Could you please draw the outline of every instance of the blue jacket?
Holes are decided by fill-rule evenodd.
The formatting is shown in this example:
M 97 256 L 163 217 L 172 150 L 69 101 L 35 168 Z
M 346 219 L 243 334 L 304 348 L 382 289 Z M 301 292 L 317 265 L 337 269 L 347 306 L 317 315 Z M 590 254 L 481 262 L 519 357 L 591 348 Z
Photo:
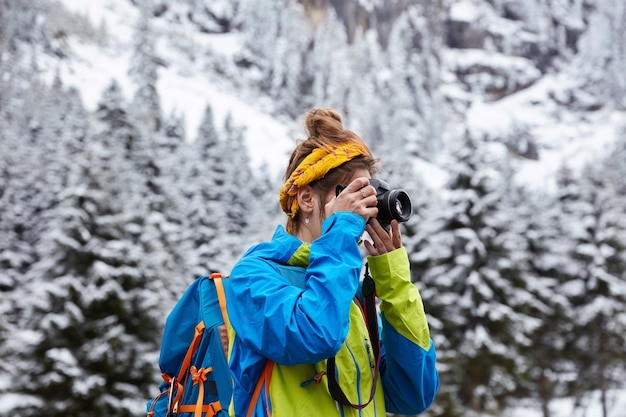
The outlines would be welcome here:
M 326 382 L 326 359 L 336 357 L 336 377 L 351 403 L 360 404 L 367 402 L 375 380 L 371 345 L 364 320 L 354 296 L 359 294 L 363 262 L 358 243 L 366 222 L 354 213 L 335 213 L 324 222 L 321 236 L 311 244 L 303 243 L 279 226 L 270 242 L 261 243 L 249 249 L 233 269 L 226 288 L 229 318 L 233 330 L 229 352 L 229 363 L 233 377 L 234 387 L 231 415 L 246 416 L 254 388 L 268 359 L 275 361 L 268 393 L 264 390 L 257 403 L 254 415 L 258 417 L 271 413 L 274 417 L 309 416 L 385 416 L 386 412 L 415 415 L 426 409 L 433 401 L 439 385 L 435 348 L 431 340 L 421 298 L 415 285 L 411 283 L 408 257 L 404 248 L 376 257 L 367 257 L 380 301 L 381 348 L 380 375 L 377 379 L 373 401 L 361 410 L 339 404 L 330 396 Z M 285 278 L 284 265 L 300 267 L 300 283 L 294 286 L 294 279 Z M 314 383 L 316 375 L 322 378 Z

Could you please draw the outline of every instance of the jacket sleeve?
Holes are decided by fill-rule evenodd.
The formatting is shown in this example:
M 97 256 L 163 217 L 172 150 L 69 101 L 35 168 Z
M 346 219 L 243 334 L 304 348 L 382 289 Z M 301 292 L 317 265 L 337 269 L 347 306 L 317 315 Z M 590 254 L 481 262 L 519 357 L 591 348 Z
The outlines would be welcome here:
M 383 326 L 382 341 L 381 373 L 385 395 L 387 411 L 402 414 L 417 414 L 428 408 L 435 398 L 439 385 L 439 379 L 436 367 L 436 352 L 430 334 L 422 300 L 417 287 L 411 282 L 408 257 L 404 247 L 386 254 L 368 258 L 370 270 L 376 284 L 377 295 L 381 300 L 380 306 Z
M 322 235 L 311 244 L 309 262 L 305 275 L 305 285 L 303 289 L 292 285 L 274 268 L 272 262 L 253 256 L 244 256 L 232 271 L 227 290 L 228 299 L 235 301 L 228 304 L 229 317 L 237 336 L 247 348 L 282 365 L 293 365 L 305 363 L 314 363 L 335 355 L 346 338 L 349 325 L 349 309 L 359 284 L 359 277 L 362 266 L 362 258 L 357 244 L 365 225 L 364 219 L 351 213 L 335 213 L 323 223 Z

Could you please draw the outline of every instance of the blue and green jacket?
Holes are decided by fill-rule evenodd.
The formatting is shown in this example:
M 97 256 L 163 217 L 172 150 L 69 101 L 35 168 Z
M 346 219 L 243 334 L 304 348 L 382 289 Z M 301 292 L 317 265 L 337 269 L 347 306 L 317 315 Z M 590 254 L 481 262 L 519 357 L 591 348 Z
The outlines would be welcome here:
M 417 414 L 428 408 L 433 401 L 439 385 L 435 348 L 432 342 L 420 294 L 410 279 L 409 262 L 404 247 L 383 255 L 368 258 L 369 268 L 376 284 L 376 293 L 380 299 L 381 357 L 374 399 L 364 408 L 359 410 L 336 403 L 329 393 L 325 374 L 318 382 L 313 382 L 315 376 L 326 370 L 326 359 L 336 357 L 336 377 L 351 403 L 362 404 L 369 399 L 374 377 L 374 360 L 366 324 L 355 297 L 360 292 L 360 277 L 363 263 L 358 244 L 366 222 L 359 216 L 348 212 L 332 214 L 323 224 L 322 235 L 311 244 L 303 243 L 279 226 L 270 242 L 261 243 L 249 249 L 233 269 L 227 287 L 228 313 L 232 329 L 229 351 L 229 363 L 234 383 L 230 414 L 246 417 L 254 388 L 268 359 L 275 361 L 268 393 L 262 392 L 256 405 L 254 417 L 266 416 L 268 409 L 274 417 L 309 416 L 385 416 L 386 412 L 404 414 Z M 301 285 L 294 285 L 293 280 L 285 279 L 284 266 L 290 266 L 301 275 Z

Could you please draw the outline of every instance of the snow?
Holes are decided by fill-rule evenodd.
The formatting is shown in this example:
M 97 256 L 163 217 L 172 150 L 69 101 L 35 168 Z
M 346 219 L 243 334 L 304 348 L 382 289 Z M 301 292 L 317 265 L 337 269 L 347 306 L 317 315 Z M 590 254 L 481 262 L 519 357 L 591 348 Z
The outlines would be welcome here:
M 566 112 L 548 99 L 548 96 L 558 93 L 557 88 L 567 88 L 569 81 L 550 76 L 546 76 L 525 91 L 495 102 L 475 101 L 467 112 L 468 128 L 475 137 L 483 137 L 495 140 L 510 135 L 511 131 L 519 130 L 530 134 L 539 146 L 539 161 L 526 160 L 521 165 L 517 177 L 521 182 L 535 188 L 553 190 L 556 185 L 554 181 L 555 174 L 564 163 L 575 169 L 580 169 L 587 163 L 605 154 L 610 144 L 614 142 L 618 133 L 616 128 L 621 120 L 625 120 L 625 114 L 615 110 L 603 110 L 596 112 L 595 117 L 577 118 Z
M 604 417 L 600 400 L 600 392 L 596 391 L 587 397 L 580 399 L 580 405 L 576 407 L 575 402 L 570 399 L 557 399 L 552 401 L 549 407 L 552 417 Z M 608 391 L 608 415 L 605 417 L 626 417 L 626 391 Z M 523 404 L 510 411 L 509 417 L 543 417 L 539 404 Z
M 231 58 L 231 60 L 235 53 L 241 49 L 241 44 L 239 36 L 235 34 L 218 34 L 212 36 L 209 42 L 212 50 L 218 55 Z
M 465 1 L 457 2 L 451 5 L 450 10 L 450 16 L 451 20 L 456 21 L 473 22 L 479 15 L 476 6 L 471 0 L 467 0 Z
M 193 66 L 170 61 L 168 66 L 159 70 L 159 91 L 165 116 L 173 112 L 185 114 L 187 140 L 194 140 L 207 104 L 212 105 L 217 125 L 221 124 L 228 114 L 232 116 L 235 123 L 246 128 L 246 141 L 249 147 L 252 166 L 257 168 L 266 164 L 274 177 L 281 174 L 296 140 L 289 136 L 294 127 L 277 121 L 275 117 L 262 110 L 258 103 L 248 103 L 229 90 L 221 80 L 210 78 L 199 63 Z M 73 58 L 59 68 L 59 73 L 66 84 L 80 90 L 85 105 L 88 110 L 95 110 L 103 90 L 115 79 L 128 99 L 132 96 L 133 88 L 128 76 L 130 49 L 127 44 L 133 35 L 133 25 L 138 13 L 126 0 L 107 0 L 96 2 L 84 2 L 80 0 L 62 0 L 62 4 L 72 12 L 87 16 L 93 22 L 105 22 L 109 34 L 112 38 L 111 46 L 103 50 L 98 46 L 73 38 L 68 41 Z M 217 34 L 202 40 L 194 39 L 190 42 L 206 41 L 214 50 L 215 54 L 229 56 L 239 49 L 239 39 L 233 35 Z M 166 44 L 163 49 L 169 49 Z
M 246 126 L 246 140 L 251 152 L 252 166 L 259 167 L 265 161 L 272 169 L 274 174 L 278 174 L 287 161 L 288 154 L 295 143 L 288 138 L 288 127 L 280 123 L 273 117 L 258 110 L 252 105 L 242 101 L 231 93 L 219 89 L 207 80 L 200 77 L 182 77 L 171 71 L 161 71 L 159 85 L 164 109 L 166 114 L 174 110 L 185 113 L 187 124 L 187 133 L 193 140 L 207 104 L 212 106 L 217 126 L 221 124 L 229 113 L 232 117 L 236 124 Z
M 501 100 L 488 102 L 471 97 L 472 102 L 467 113 L 468 128 L 473 135 L 497 140 L 509 134 L 514 127 L 528 132 L 539 145 L 540 160 L 523 162 L 517 175 L 520 181 L 537 188 L 554 189 L 554 175 L 564 161 L 577 168 L 602 154 L 615 139 L 617 126 L 626 119 L 622 111 L 601 111 L 587 118 L 573 118 L 548 98 L 560 94 L 557 85 L 568 85 L 568 81 L 545 75 L 542 80 L 522 92 Z M 257 167 L 267 164 L 273 175 L 280 175 L 295 141 L 293 136 L 294 126 L 276 119 L 261 103 L 251 102 L 233 92 L 228 83 L 203 71 L 202 61 L 191 66 L 172 61 L 159 69 L 159 88 L 164 114 L 181 113 L 185 115 L 187 140 L 194 139 L 206 105 L 211 104 L 218 126 L 230 114 L 236 123 L 246 127 L 246 139 L 253 165 Z M 57 69 L 66 84 L 79 89 L 87 109 L 94 111 L 104 89 L 115 79 L 128 99 L 134 90 L 127 74 L 130 55 L 127 45 L 132 39 L 137 10 L 126 0 L 57 0 L 70 11 L 89 18 L 97 26 L 103 21 L 112 40 L 105 49 L 78 38 L 68 39 L 71 59 L 54 65 L 49 74 L 50 82 Z M 554 400 L 551 406 L 553 417 L 602 417 L 602 411 L 599 405 L 599 394 L 595 393 L 582 401 L 582 407 L 575 408 L 573 399 Z M 240 47 L 240 39 L 232 35 L 213 35 L 190 41 L 208 43 L 215 55 L 231 58 Z M 415 160 L 416 167 L 431 188 L 440 188 L 448 180 L 444 170 L 422 160 Z M 530 81 L 539 75 L 525 59 L 506 60 L 502 56 L 490 54 L 488 59 L 493 60 L 505 71 L 523 72 Z M 453 3 L 450 13 L 452 20 L 472 22 L 479 18 L 479 11 L 471 0 Z M 626 417 L 626 391 L 611 391 L 609 417 Z M 509 415 L 513 417 L 542 417 L 539 405 L 528 402 L 512 410 Z M 466 51 L 455 56 L 457 65 L 471 65 L 487 58 L 482 51 Z M 16 404 L 29 403 L 27 397 L 4 395 L 1 402 L 10 409 Z M 69 363 L 74 359 L 69 351 L 58 350 L 48 353 Z M 488 344 L 486 332 L 478 332 L 476 341 Z M 374 7 L 381 2 L 362 0 L 363 7 Z M 0 388 L 11 383 L 0 375 Z M 101 383 L 94 378 L 84 386 Z M 104 277 L 113 271 L 99 271 Z M 577 287 L 566 289 L 577 292 L 582 289 Z M 26 333 L 22 336 L 35 338 L 34 334 Z
M 59 68 L 60 75 L 67 85 L 75 87 L 80 90 L 85 106 L 90 110 L 94 111 L 103 91 L 112 81 L 116 80 L 128 97 L 133 89 L 127 74 L 128 62 L 130 55 L 127 51 L 117 51 L 104 54 L 96 45 L 83 43 L 79 40 L 71 39 L 70 44 L 74 60 L 63 64 Z

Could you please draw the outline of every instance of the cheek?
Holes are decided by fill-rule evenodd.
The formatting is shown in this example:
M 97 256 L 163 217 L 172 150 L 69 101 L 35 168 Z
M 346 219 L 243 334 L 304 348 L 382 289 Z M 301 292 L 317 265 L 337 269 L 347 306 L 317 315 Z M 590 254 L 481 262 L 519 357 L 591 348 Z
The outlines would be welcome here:
M 330 208 L 329 204 L 335 197 L 334 193 L 329 193 L 324 200 L 321 200 L 320 205 L 320 216 L 324 219 L 328 217 L 328 213 L 330 212 Z

